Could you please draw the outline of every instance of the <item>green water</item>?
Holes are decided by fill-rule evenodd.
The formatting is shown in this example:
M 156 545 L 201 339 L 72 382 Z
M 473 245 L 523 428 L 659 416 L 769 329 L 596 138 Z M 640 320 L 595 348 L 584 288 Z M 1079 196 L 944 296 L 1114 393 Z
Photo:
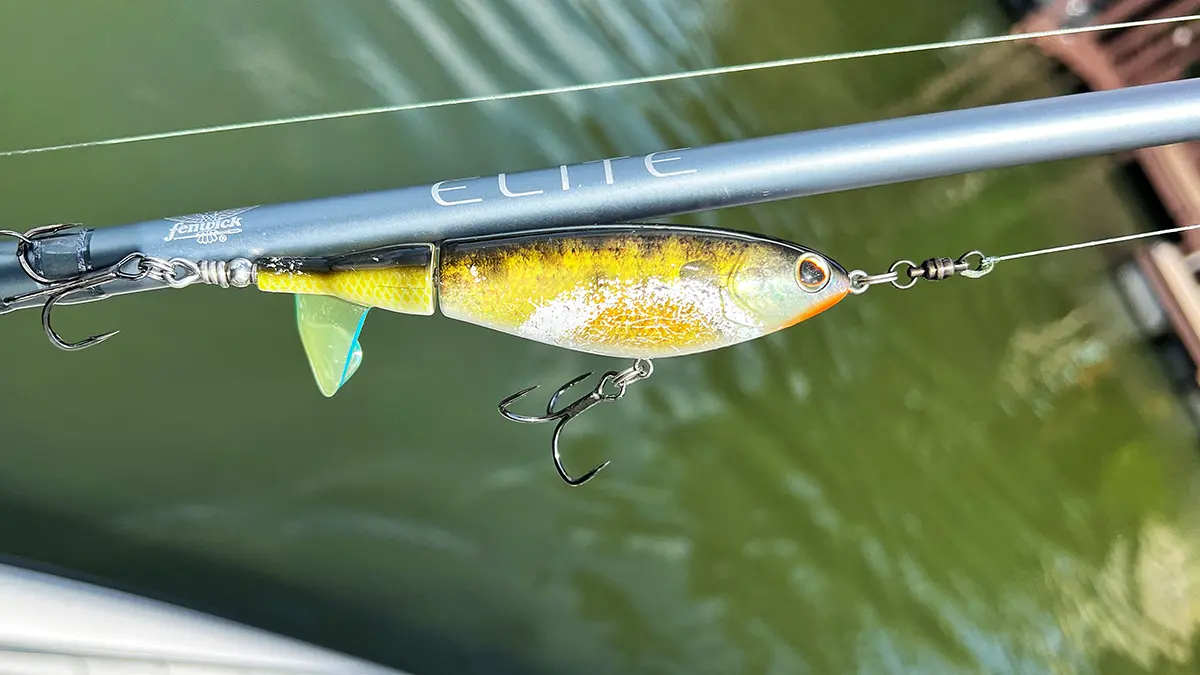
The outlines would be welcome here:
M 577 472 L 607 457 L 614 463 L 583 490 L 563 487 L 549 462 L 548 429 L 504 423 L 493 405 L 513 390 L 618 365 L 437 318 L 378 315 L 367 326 L 364 369 L 334 400 L 320 397 L 303 361 L 287 297 L 212 289 L 149 293 L 61 311 L 57 327 L 70 337 L 120 326 L 123 334 L 99 348 L 69 355 L 48 346 L 32 311 L 1 319 L 0 553 L 188 605 L 418 673 L 1186 673 L 1198 669 L 1200 491 L 1193 433 L 1110 288 L 1107 251 L 1015 262 L 982 281 L 958 279 L 905 292 L 880 287 L 788 332 L 713 354 L 658 362 L 654 378 L 571 425 L 567 463 Z M 999 32 L 1008 28 L 990 1 L 582 0 L 82 2 L 15 0 L 0 7 L 0 150 L 371 105 L 419 101 Z M 0 227 L 72 220 L 102 226 L 244 204 L 301 199 L 596 159 L 1065 92 L 1035 52 L 1001 47 L 864 60 L 550 98 L 0 159 Z M 847 265 L 882 272 L 894 259 L 1020 250 L 1141 228 L 1109 157 L 951 177 L 679 219 L 782 236 L 819 248 Z

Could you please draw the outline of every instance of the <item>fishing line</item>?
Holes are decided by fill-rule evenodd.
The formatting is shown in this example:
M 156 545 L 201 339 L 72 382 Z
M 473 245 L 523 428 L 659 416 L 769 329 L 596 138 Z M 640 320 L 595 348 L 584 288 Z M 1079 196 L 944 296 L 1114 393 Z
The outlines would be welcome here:
M 999 256 L 994 256 L 990 258 L 995 263 L 1049 254 L 1095 247 L 1139 239 L 1186 231 L 1200 228 L 1200 224 L 1192 224 L 1192 225 L 1134 234 L 1067 245 Z
M 468 104 L 475 104 L 589 91 L 769 69 L 954 48 L 967 47 L 1119 29 L 1177 23 L 1200 19 L 1200 13 L 1177 17 L 1157 18 L 1090 26 L 1076 27 L 937 42 L 794 58 L 613 80 L 602 82 L 544 88 L 497 94 L 463 97 L 417 103 L 373 107 L 210 126 L 32 148 L 1 151 L 0 158 L 131 143 L 270 127 L 428 109 Z

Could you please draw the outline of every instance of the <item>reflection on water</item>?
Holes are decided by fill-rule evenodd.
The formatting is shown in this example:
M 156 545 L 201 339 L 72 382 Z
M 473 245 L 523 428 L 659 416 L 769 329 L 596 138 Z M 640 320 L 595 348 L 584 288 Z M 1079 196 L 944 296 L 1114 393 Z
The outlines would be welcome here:
M 1047 556 L 1045 584 L 1057 597 L 1058 639 L 1073 646 L 1075 663 L 1085 665 L 1090 655 L 1107 652 L 1118 654 L 1129 662 L 1130 669 L 1137 667 L 1153 672 L 1168 664 L 1183 666 L 1194 665 L 1194 644 L 1200 619 L 1200 598 L 1190 587 L 1198 573 L 1193 531 L 1179 532 L 1172 526 L 1152 519 L 1145 523 L 1144 530 L 1116 539 L 1100 569 L 1079 569 L 1078 561 Z
M 882 287 L 782 334 L 713 354 L 664 361 L 621 402 L 573 422 L 569 466 L 614 463 L 583 490 L 563 488 L 550 466 L 545 430 L 504 423 L 492 410 L 509 391 L 615 365 L 438 318 L 375 316 L 365 331 L 365 367 L 335 399 L 321 399 L 308 377 L 285 297 L 223 292 L 149 293 L 62 312 L 63 332 L 120 325 L 123 335 L 95 350 L 67 356 L 45 346 L 34 314 L 0 321 L 0 341 L 23 359 L 9 364 L 0 393 L 6 427 L 0 521 L 4 553 L 56 564 L 420 673 L 503 672 L 1193 672 L 1197 664 L 1196 467 L 1191 433 L 1136 339 L 1106 278 L 1104 254 L 1091 252 L 1008 263 L 984 280 L 957 279 L 904 292 Z M 219 0 L 187 5 L 151 2 L 73 7 L 70 19 L 45 2 L 0 8 L 0 57 L 13 66 L 1 73 L 0 147 L 20 147 L 285 115 L 489 93 L 1004 31 L 991 3 L 938 0 L 894 8 L 867 0 L 828 2 L 391 0 L 372 3 Z M 281 201 L 572 162 L 1061 92 L 1046 63 L 1026 47 L 999 47 L 908 56 L 46 155 L 0 161 L 0 221 L 20 225 L 68 219 L 103 225 L 240 204 Z M 1121 198 L 1110 162 L 1098 159 L 961 176 L 681 218 L 685 221 L 754 231 L 811 244 L 851 268 L 884 269 L 893 259 L 1023 250 L 1132 229 L 1140 216 Z

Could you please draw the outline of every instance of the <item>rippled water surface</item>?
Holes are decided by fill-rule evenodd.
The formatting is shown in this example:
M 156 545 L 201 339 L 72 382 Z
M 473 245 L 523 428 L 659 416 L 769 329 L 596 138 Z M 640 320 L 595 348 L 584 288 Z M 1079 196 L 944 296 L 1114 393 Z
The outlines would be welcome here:
M 1194 434 L 1128 322 L 1100 252 L 1016 262 L 984 280 L 869 293 L 784 333 L 716 353 L 659 362 L 654 378 L 573 424 L 569 462 L 581 468 L 606 457 L 614 463 L 584 490 L 563 487 L 548 460 L 548 429 L 507 424 L 493 410 L 510 391 L 616 365 L 443 319 L 380 314 L 367 326 L 365 367 L 335 399 L 321 398 L 304 363 L 288 297 L 207 289 L 143 294 L 61 311 L 59 329 L 72 336 L 119 326 L 123 334 L 97 349 L 67 355 L 46 345 L 34 312 L 0 320 L 4 441 L 0 466 L 0 551 L 326 645 L 416 673 L 1181 673 L 1197 671 L 1198 489 Z M 16 0 L 0 7 L 0 150 L 363 106 L 510 91 L 762 60 L 1002 32 L 1008 27 L 990 1 L 646 0 L 254 0 L 79 2 Z M 103 226 L 223 207 L 325 196 L 595 159 L 1066 92 L 1047 63 L 1027 48 L 998 47 L 854 61 L 683 82 L 0 159 L 0 227 L 73 220 Z M 679 218 L 796 239 L 857 268 L 884 269 L 893 259 L 1020 250 L 1131 230 L 1142 224 L 1108 157 L 953 177 Z

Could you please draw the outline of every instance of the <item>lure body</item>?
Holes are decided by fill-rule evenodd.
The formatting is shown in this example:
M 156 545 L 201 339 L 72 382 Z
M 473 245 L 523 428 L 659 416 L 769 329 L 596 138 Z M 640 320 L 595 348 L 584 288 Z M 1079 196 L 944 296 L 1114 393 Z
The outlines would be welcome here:
M 699 231 L 680 228 L 626 228 L 512 237 L 446 244 L 441 254 L 438 289 L 440 310 L 445 316 L 543 343 L 587 353 L 624 358 L 663 358 L 712 350 L 755 339 L 812 316 L 837 303 L 849 290 L 849 280 L 837 279 L 838 269 L 811 251 L 770 240 L 714 231 Z M 796 280 L 801 259 L 810 260 L 824 284 L 813 292 L 805 291 Z
M 305 347 L 323 391 L 330 396 L 352 375 L 362 357 L 357 338 L 367 310 L 374 307 L 407 314 L 429 315 L 438 310 L 447 317 L 550 345 L 603 356 L 652 359 L 691 354 L 722 348 L 767 335 L 819 314 L 839 302 L 850 292 L 850 281 L 843 267 L 813 250 L 783 241 L 731 231 L 656 225 L 615 225 L 554 230 L 389 248 L 331 258 L 271 258 L 257 262 L 256 283 L 261 290 L 297 294 L 297 319 Z

